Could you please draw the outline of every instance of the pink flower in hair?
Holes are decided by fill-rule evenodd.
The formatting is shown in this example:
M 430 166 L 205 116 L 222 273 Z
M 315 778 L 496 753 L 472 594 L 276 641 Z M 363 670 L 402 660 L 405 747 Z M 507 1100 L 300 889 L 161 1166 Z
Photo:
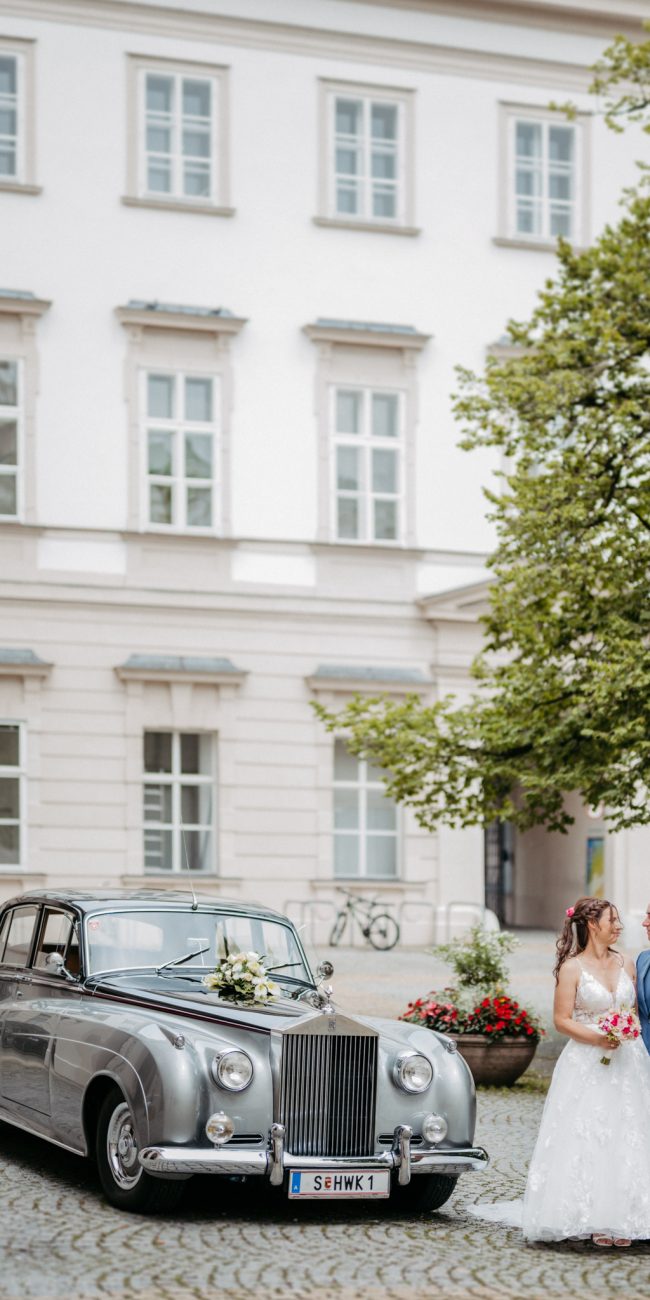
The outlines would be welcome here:
M 574 907 L 570 907 L 566 909 L 566 916 L 570 918 L 574 915 L 574 911 L 575 911 Z

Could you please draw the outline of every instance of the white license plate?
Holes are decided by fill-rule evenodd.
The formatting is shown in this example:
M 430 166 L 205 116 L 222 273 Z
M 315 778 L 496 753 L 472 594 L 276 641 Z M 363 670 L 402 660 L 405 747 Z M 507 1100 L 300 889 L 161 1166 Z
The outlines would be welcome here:
M 289 1198 L 301 1199 L 335 1198 L 339 1199 L 352 1198 L 388 1197 L 390 1193 L 390 1170 L 362 1171 L 358 1170 L 334 1171 L 313 1171 L 289 1171 Z

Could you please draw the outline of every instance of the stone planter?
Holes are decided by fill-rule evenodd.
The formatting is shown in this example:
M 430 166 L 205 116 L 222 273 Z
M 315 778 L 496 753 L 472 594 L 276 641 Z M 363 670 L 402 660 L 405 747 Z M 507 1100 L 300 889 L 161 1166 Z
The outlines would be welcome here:
M 508 1039 L 491 1041 L 489 1036 L 479 1034 L 460 1034 L 456 1036 L 459 1052 L 465 1059 L 477 1084 L 496 1086 L 511 1086 L 527 1068 L 535 1054 L 537 1043 L 528 1039 Z

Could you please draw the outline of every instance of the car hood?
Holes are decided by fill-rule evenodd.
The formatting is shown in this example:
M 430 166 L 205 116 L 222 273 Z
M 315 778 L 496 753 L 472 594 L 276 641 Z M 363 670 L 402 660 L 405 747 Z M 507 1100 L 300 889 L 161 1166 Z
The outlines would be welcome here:
M 221 1025 L 230 1024 L 260 1032 L 283 1029 L 293 1022 L 319 1018 L 324 1013 L 303 1001 L 299 1002 L 289 997 L 279 997 L 266 1004 L 251 1003 L 223 998 L 218 993 L 203 986 L 200 977 L 192 978 L 144 972 L 125 975 L 108 975 L 88 985 L 94 996 L 135 1007 L 145 1008 L 169 1015 Z M 400 1021 L 352 1014 L 334 1000 L 333 1005 L 338 1021 L 372 1030 L 384 1040 L 392 1041 L 396 1047 L 408 1043 L 420 1050 L 431 1050 L 438 1038 L 431 1031 Z
M 200 978 L 193 979 L 149 973 L 122 975 L 116 973 L 87 982 L 94 995 L 137 1006 L 156 1008 L 171 1014 L 209 1021 L 221 1022 L 228 1021 L 268 1030 L 279 1027 L 277 1021 L 291 1021 L 322 1014 L 303 1001 L 299 1002 L 289 997 L 279 997 L 266 1004 L 237 1001 L 220 997 L 218 993 L 202 986 Z

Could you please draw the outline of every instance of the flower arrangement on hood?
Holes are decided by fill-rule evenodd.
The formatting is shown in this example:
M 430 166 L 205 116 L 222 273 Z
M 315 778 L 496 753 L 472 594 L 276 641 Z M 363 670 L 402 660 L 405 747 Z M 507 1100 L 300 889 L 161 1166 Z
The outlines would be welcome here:
M 222 997 L 231 998 L 236 1001 L 265 1003 L 280 995 L 280 986 L 270 978 L 271 969 L 265 966 L 263 956 L 254 951 L 229 952 L 227 942 L 224 941 L 225 955 L 218 963 L 214 970 L 203 978 L 202 983 L 210 989 L 218 992 Z

